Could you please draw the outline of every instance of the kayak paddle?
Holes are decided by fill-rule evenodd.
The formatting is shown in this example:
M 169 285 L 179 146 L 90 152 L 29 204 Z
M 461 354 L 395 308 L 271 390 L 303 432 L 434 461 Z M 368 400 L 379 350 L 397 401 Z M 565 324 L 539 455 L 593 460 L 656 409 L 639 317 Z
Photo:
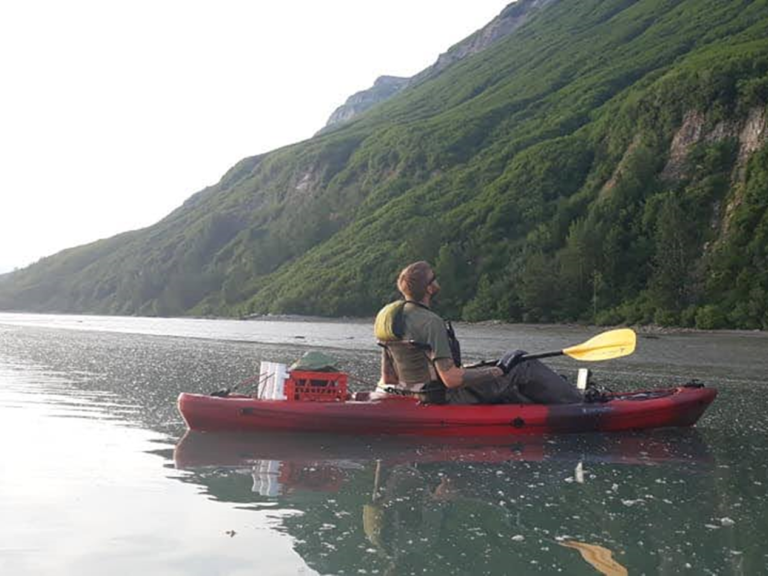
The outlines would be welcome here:
M 595 336 L 583 343 L 563 349 L 564 350 L 524 355 L 522 359 L 534 359 L 565 355 L 580 361 L 601 361 L 630 355 L 635 351 L 636 343 L 636 333 L 631 329 L 626 328 L 608 331 Z
M 633 353 L 636 346 L 636 333 L 631 329 L 626 328 L 608 331 L 597 335 L 580 344 L 556 351 L 529 354 L 523 355 L 522 360 L 537 359 L 565 355 L 580 361 L 602 361 L 625 356 Z M 496 361 L 484 361 L 467 367 L 496 365 Z

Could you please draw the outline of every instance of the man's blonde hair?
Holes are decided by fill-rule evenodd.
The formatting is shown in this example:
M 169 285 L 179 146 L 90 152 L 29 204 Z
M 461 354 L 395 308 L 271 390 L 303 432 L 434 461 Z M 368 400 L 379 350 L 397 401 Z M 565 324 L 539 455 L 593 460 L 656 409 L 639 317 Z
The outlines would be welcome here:
M 429 263 L 425 261 L 418 261 L 407 266 L 400 272 L 397 283 L 397 287 L 406 299 L 417 301 L 421 301 L 427 293 L 427 288 L 435 276 Z

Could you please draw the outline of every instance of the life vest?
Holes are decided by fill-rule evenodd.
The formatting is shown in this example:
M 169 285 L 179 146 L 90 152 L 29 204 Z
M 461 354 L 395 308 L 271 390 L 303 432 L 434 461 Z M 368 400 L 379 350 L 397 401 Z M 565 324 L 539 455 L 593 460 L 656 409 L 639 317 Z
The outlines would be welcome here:
M 389 304 L 382 308 L 375 319 L 374 330 L 374 334 L 378 341 L 383 343 L 395 341 L 403 340 L 405 333 L 405 325 L 404 308 L 406 303 L 410 303 L 423 308 L 430 309 L 419 302 L 407 300 L 399 300 Z M 446 331 L 454 363 L 457 367 L 461 366 L 461 348 L 452 325 L 450 321 L 445 321 Z
M 421 391 L 426 393 L 423 399 L 430 403 L 444 403 L 446 387 L 442 382 L 431 358 L 429 344 L 404 340 L 405 332 L 404 306 L 407 302 L 428 309 L 422 304 L 414 301 L 398 300 L 387 305 L 378 313 L 374 326 L 374 334 L 394 365 L 402 382 L 412 381 L 423 383 Z M 457 367 L 461 365 L 461 353 L 460 344 L 450 321 L 446 321 L 445 326 L 453 361 Z M 414 394 L 414 390 L 407 390 L 383 384 L 382 389 L 390 393 Z
M 403 312 L 406 300 L 398 300 L 387 305 L 382 308 L 377 315 L 374 325 L 374 335 L 378 341 L 383 342 L 397 341 L 403 338 L 405 330 L 405 321 Z

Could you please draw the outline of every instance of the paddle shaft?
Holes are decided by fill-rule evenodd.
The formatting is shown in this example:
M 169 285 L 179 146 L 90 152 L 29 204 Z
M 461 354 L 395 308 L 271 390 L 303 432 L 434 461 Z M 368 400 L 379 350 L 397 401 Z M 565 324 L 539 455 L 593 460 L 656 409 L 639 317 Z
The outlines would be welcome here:
M 527 354 L 523 356 L 521 360 L 528 360 L 537 359 L 560 356 L 560 355 L 564 355 L 564 350 L 554 351 L 531 354 Z M 495 366 L 498 361 L 496 360 L 485 360 L 465 367 L 467 368 L 478 367 L 491 366 Z
M 564 355 L 564 350 L 554 351 L 546 352 L 531 354 L 527 354 L 522 357 L 522 360 L 538 359 L 543 358 L 553 357 L 557 356 Z

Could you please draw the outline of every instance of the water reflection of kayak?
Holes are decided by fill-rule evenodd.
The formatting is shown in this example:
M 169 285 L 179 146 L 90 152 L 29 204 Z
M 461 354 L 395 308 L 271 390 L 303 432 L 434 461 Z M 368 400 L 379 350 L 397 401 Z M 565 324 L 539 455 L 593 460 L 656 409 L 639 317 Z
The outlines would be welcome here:
M 585 573 L 593 569 L 618 576 L 624 563 L 652 573 L 657 566 L 655 556 L 645 564 L 634 555 L 633 543 L 642 535 L 639 551 L 647 557 L 647 550 L 662 550 L 676 532 L 691 524 L 700 525 L 717 512 L 719 499 L 711 492 L 701 503 L 683 494 L 700 492 L 700 482 L 709 488 L 712 475 L 700 473 L 712 463 L 704 441 L 696 429 L 672 429 L 639 433 L 527 436 L 476 439 L 450 438 L 388 438 L 288 433 L 187 433 L 174 450 L 176 466 L 186 470 L 173 477 L 196 486 L 208 499 L 236 505 L 238 509 L 265 512 L 274 518 L 279 531 L 290 535 L 295 551 L 319 574 L 387 573 L 392 574 L 426 573 L 433 574 L 529 574 L 531 566 L 555 567 L 542 572 Z M 579 555 L 592 565 L 579 567 Z M 577 479 L 583 461 L 583 479 Z
M 549 461 L 642 465 L 710 463 L 712 459 L 705 442 L 695 430 L 669 430 L 653 433 L 625 433 L 610 435 L 587 434 L 563 436 L 521 436 L 497 442 L 467 438 L 453 438 L 414 442 L 401 438 L 359 438 L 299 433 L 203 433 L 188 431 L 173 451 L 177 468 L 249 466 L 266 461 L 287 461 L 296 464 L 324 466 L 355 467 L 355 463 L 376 460 L 388 464 L 453 462 L 460 463 L 542 462 Z
M 674 388 L 637 392 L 610 394 L 601 402 L 560 405 L 425 405 L 410 397 L 394 397 L 383 401 L 307 402 L 264 400 L 238 395 L 223 397 L 183 393 L 178 398 L 179 410 L 191 430 L 210 431 L 253 431 L 270 430 L 348 434 L 388 434 L 428 436 L 500 436 L 592 431 L 611 432 L 669 427 L 682 427 L 694 425 L 718 393 L 712 388 L 683 386 Z

